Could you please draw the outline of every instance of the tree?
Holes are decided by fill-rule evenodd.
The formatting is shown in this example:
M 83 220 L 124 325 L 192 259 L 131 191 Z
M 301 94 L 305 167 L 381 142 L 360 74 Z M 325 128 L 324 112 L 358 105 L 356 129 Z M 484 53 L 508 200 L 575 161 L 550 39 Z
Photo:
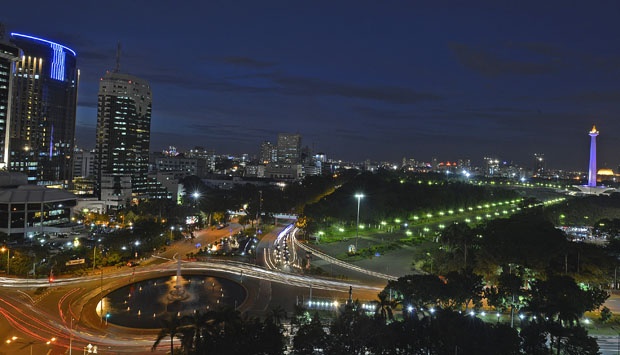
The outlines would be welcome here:
M 162 319 L 162 324 L 163 326 L 160 331 L 152 347 L 152 351 L 155 351 L 161 340 L 169 336 L 170 338 L 170 354 L 173 355 L 174 353 L 174 337 L 179 335 L 183 336 L 183 335 L 187 334 L 188 328 L 182 324 L 181 319 L 175 316 L 167 319 Z
M 474 307 L 480 307 L 482 299 L 482 294 L 483 282 L 482 277 L 468 270 L 469 271 L 454 272 L 456 271 L 450 272 L 446 275 L 446 283 L 444 287 L 444 305 L 448 308 L 459 309 L 464 306 L 466 312 L 468 307 L 469 303 L 473 303 Z
M 465 224 L 453 223 L 443 230 L 440 235 L 439 240 L 449 253 L 450 252 L 460 251 L 463 255 L 463 269 L 467 269 L 468 253 L 475 239 L 476 231 Z
M 216 332 L 215 323 L 215 311 L 204 312 L 197 311 L 191 316 L 184 316 L 181 322 L 187 324 L 185 333 L 190 342 L 190 346 L 188 350 L 190 353 L 199 354 L 205 353 L 207 349 L 206 341 L 214 336 Z
M 393 311 L 397 306 L 398 302 L 389 295 L 383 292 L 378 295 L 379 301 L 376 308 L 375 317 L 376 318 L 380 319 L 385 322 L 391 322 L 394 320 L 394 316 Z
M 553 276 L 546 280 L 538 280 L 532 283 L 530 294 L 526 309 L 530 311 L 540 319 L 546 319 L 545 324 L 551 336 L 555 336 L 557 352 L 559 354 L 565 339 L 572 335 L 579 335 L 580 333 L 573 328 L 580 327 L 579 318 L 587 311 L 591 311 L 599 308 L 608 297 L 607 293 L 601 290 L 595 289 L 582 289 L 575 283 L 574 279 L 568 276 Z
M 295 354 L 302 355 L 309 355 L 322 353 L 321 350 L 323 350 L 326 344 L 328 336 L 326 332 L 318 314 L 315 314 L 311 319 L 309 323 L 301 324 L 293 339 L 293 347 Z
M 510 326 L 514 328 L 514 316 L 516 311 L 523 305 L 522 298 L 525 294 L 522 289 L 523 282 L 522 278 L 515 273 L 512 273 L 504 269 L 500 275 L 496 286 L 490 286 L 486 288 L 484 294 L 489 304 L 499 310 L 510 309 Z
M 342 308 L 330 327 L 330 340 L 327 345 L 327 349 L 326 353 L 333 354 L 364 354 L 368 346 L 368 342 L 372 337 L 375 331 L 374 326 L 375 323 L 366 315 L 359 302 L 355 301 L 354 303 L 348 303 Z
M 268 319 L 272 319 L 275 324 L 279 326 L 280 325 L 281 325 L 283 320 L 288 320 L 287 313 L 281 305 L 277 305 L 276 307 L 271 309 L 270 316 L 269 314 Z
M 597 342 L 595 338 L 588 336 L 587 330 L 580 326 L 576 327 L 572 327 L 570 330 L 569 336 L 567 336 L 563 346 L 564 350 L 564 354 L 569 355 L 596 355 L 600 354 L 600 349 Z M 559 347 L 558 349 L 558 355 L 559 353 Z
M 567 242 L 563 233 L 552 224 L 544 219 L 539 213 L 522 213 L 507 219 L 498 219 L 490 221 L 480 232 L 480 248 L 478 259 L 485 259 L 498 266 L 507 265 L 518 265 L 532 270 L 539 275 L 545 275 L 549 271 L 553 261 L 559 258 L 563 260 Z
M 393 299 L 403 306 L 403 312 L 407 312 L 409 306 L 413 307 L 418 311 L 424 311 L 438 304 L 442 298 L 444 283 L 437 275 L 407 275 L 397 279 L 396 281 L 388 281 L 387 286 L 383 289 L 379 295 L 379 299 L 385 299 L 393 295 Z

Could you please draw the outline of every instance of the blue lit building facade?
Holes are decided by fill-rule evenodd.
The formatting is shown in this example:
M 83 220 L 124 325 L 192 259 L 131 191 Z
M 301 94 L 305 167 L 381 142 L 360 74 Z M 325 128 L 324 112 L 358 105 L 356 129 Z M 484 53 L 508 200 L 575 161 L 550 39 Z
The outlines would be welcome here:
M 13 44 L 23 51 L 21 59 L 17 61 L 13 76 L 12 91 L 11 119 L 9 123 L 9 149 L 8 170 L 27 174 L 29 184 L 67 186 L 72 178 L 77 98 L 77 90 L 79 75 L 76 65 L 76 52 L 66 46 L 40 38 L 11 32 L 10 39 Z

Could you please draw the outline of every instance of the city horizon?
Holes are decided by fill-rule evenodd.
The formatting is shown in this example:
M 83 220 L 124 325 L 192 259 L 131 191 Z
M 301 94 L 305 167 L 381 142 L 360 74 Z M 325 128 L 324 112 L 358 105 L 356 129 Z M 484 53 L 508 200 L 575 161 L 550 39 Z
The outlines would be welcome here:
M 9 8 L 10 18 L 0 18 L 8 33 L 19 32 L 53 40 L 75 50 L 81 74 L 78 97 L 76 132 L 77 145 L 86 149 L 94 148 L 98 81 L 108 70 L 114 70 L 117 45 L 120 41 L 120 71 L 142 78 L 150 82 L 153 92 L 153 116 L 151 126 L 151 152 L 173 145 L 182 150 L 200 146 L 229 154 L 256 153 L 262 140 L 273 140 L 278 132 L 295 132 L 303 135 L 303 145 L 345 161 L 400 161 L 404 157 L 424 161 L 462 159 L 481 160 L 485 155 L 529 165 L 535 153 L 544 153 L 550 168 L 585 171 L 588 160 L 587 131 L 594 123 L 600 130 L 598 166 L 616 169 L 620 162 L 613 153 L 619 138 L 612 133 L 620 130 L 617 82 L 619 50 L 605 44 L 613 37 L 611 14 L 617 13 L 617 4 L 560 8 L 547 4 L 524 3 L 495 7 L 473 2 L 466 5 L 383 5 L 342 3 L 330 6 L 328 13 L 321 4 L 245 3 L 241 6 L 221 4 L 180 5 L 171 9 L 164 3 L 154 2 L 147 10 L 136 4 L 125 7 L 113 2 L 110 8 L 118 19 L 118 26 L 96 26 L 102 15 L 97 9 L 84 9 L 79 6 L 60 8 L 42 2 L 35 17 Z M 164 24 L 154 31 L 146 23 Z

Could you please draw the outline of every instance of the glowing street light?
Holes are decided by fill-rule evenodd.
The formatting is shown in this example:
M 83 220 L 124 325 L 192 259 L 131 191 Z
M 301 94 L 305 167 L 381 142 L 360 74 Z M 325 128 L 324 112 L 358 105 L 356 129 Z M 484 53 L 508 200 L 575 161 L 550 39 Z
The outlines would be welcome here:
M 359 229 L 359 221 L 360 203 L 361 199 L 365 196 L 364 195 L 360 193 L 358 193 L 354 195 L 357 199 L 357 214 L 356 233 L 356 242 L 355 246 L 356 248 L 356 253 L 358 249 Z
M 2 247 L 0 250 L 2 252 L 7 252 L 7 276 L 10 272 L 10 249 L 7 247 Z
M 196 191 L 192 193 L 192 196 L 194 200 L 194 207 L 198 206 L 197 205 L 197 202 L 198 200 L 201 196 L 200 192 Z

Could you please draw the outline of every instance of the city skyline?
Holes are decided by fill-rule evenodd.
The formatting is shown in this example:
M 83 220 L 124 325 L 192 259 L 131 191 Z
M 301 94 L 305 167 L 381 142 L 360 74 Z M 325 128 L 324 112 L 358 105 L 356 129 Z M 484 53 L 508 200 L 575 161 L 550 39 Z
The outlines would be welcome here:
M 620 6 L 615 3 L 586 4 L 567 7 L 558 2 L 525 2 L 493 6 L 483 2 L 431 4 L 352 2 L 326 3 L 254 2 L 179 4 L 171 8 L 167 2 L 129 3 L 113 1 L 104 10 L 74 1 L 59 5 L 35 0 L 36 13 L 20 11 L 19 4 L 9 4 L 0 20 L 9 32 L 26 33 L 56 41 L 75 49 L 81 75 L 78 97 L 77 146 L 94 149 L 98 82 L 107 70 L 115 69 L 116 42 L 121 42 L 120 70 L 150 81 L 153 93 L 151 152 L 172 145 L 184 150 L 198 145 L 224 153 L 258 153 L 261 141 L 274 139 L 279 132 L 297 132 L 303 136 L 303 143 L 336 158 L 359 161 L 367 159 L 399 161 L 403 157 L 427 160 L 471 159 L 477 162 L 489 154 L 526 164 L 533 161 L 534 153 L 543 153 L 551 168 L 586 170 L 588 164 L 588 130 L 594 123 L 601 132 L 598 142 L 598 166 L 616 169 L 620 161 L 614 154 L 620 139 L 614 132 L 620 131 L 620 91 L 617 84 L 620 73 L 620 49 L 608 45 L 614 41 L 614 22 Z

